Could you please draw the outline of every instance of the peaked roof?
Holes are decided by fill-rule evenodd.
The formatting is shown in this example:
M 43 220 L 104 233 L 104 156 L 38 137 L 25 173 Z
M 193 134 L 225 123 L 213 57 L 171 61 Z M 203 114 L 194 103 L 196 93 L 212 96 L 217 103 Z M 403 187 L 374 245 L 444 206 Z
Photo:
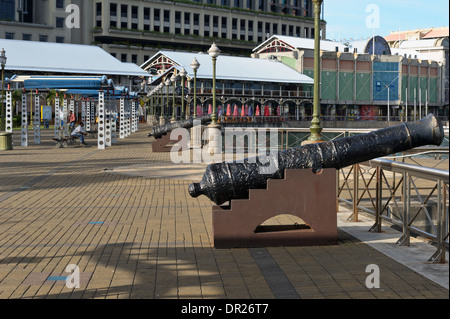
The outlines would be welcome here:
M 280 40 L 293 47 L 297 49 L 307 49 L 314 50 L 314 39 L 297 37 L 278 35 L 274 35 L 253 49 L 253 53 L 259 51 L 276 39 Z M 320 40 L 320 49 L 324 51 L 335 51 L 337 46 L 339 51 L 343 51 L 346 46 L 341 43 L 327 40 Z
M 216 67 L 216 79 L 223 80 L 286 83 L 294 83 L 313 84 L 313 79 L 294 70 L 281 62 L 250 58 L 221 55 L 217 58 Z M 140 67 L 145 68 L 149 66 L 151 62 L 163 55 L 169 58 L 177 64 L 174 67 L 180 70 L 184 67 L 187 72 L 187 77 L 194 78 L 194 72 L 190 65 L 195 57 L 200 65 L 197 74 L 197 78 L 212 79 L 213 71 L 212 58 L 206 53 L 196 53 L 169 51 L 160 51 Z
M 4 39 L 0 39 L 0 47 L 5 49 L 7 57 L 6 70 L 17 71 L 63 73 L 98 75 L 148 76 L 149 74 L 136 65 L 131 63 L 123 63 L 99 47 L 95 46 L 45 42 L 28 41 Z

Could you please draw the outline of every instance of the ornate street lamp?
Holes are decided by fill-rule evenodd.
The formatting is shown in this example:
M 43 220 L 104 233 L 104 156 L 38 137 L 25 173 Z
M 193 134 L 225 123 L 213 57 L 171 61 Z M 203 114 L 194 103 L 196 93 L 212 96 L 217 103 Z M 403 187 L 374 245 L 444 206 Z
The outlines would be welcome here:
M 197 71 L 199 69 L 200 65 L 196 58 L 194 58 L 194 59 L 190 65 L 194 72 L 194 103 L 193 107 L 194 109 L 193 116 L 195 119 L 197 111 L 196 93 L 197 87 L 196 89 Z
M 5 50 L 3 49 L 2 48 L 0 56 L 1 72 L 1 98 L 0 113 L 1 111 L 0 118 L 0 131 L 3 131 L 5 128 L 5 116 L 4 95 L 4 71 L 7 59 Z
M 321 7 L 323 0 L 313 0 L 314 10 L 314 21 L 315 25 L 314 34 L 314 87 L 313 108 L 313 112 L 310 130 L 311 134 L 308 140 L 309 142 L 316 142 L 324 140 L 321 135 L 322 129 L 320 121 L 320 21 Z
M 164 106 L 165 104 L 165 108 L 168 112 L 169 98 L 169 86 L 171 82 L 169 78 L 167 78 L 165 82 L 166 92 L 166 100 Z
M 179 77 L 174 74 L 176 73 L 174 73 L 171 78 L 171 80 L 173 87 L 173 100 L 172 105 L 173 103 L 172 110 L 172 117 L 171 121 L 172 123 L 176 121 L 175 114 L 176 116 L 175 96 L 176 82 L 178 78 Z
M 181 96 L 182 106 L 182 117 L 186 118 L 190 117 L 189 116 L 188 108 L 189 109 L 188 105 L 185 111 L 184 106 L 184 94 L 185 78 L 187 74 L 185 68 L 182 68 L 181 72 L 180 70 L 181 82 L 181 87 L 182 91 Z
M 159 122 L 161 126 L 165 124 L 165 120 L 163 116 L 163 91 L 164 83 L 160 83 L 158 86 L 158 92 L 160 96 L 160 105 L 161 109 Z
M 220 50 L 216 45 L 214 42 L 208 51 L 208 54 L 211 56 L 213 64 L 213 86 L 212 90 L 213 96 L 213 109 L 212 122 L 211 124 L 215 125 L 217 124 L 216 103 L 216 62 L 217 58 L 220 54 Z

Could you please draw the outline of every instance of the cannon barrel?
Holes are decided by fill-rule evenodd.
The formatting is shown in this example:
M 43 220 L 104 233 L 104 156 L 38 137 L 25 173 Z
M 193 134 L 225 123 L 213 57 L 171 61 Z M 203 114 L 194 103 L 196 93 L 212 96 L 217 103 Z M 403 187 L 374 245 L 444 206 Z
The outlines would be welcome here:
M 212 119 L 212 114 L 208 114 L 210 115 L 205 115 L 194 118 L 190 118 L 185 120 L 178 121 L 173 123 L 169 123 L 164 125 L 153 127 L 152 132 L 148 134 L 148 137 L 153 137 L 158 138 L 172 131 L 177 128 L 184 128 L 188 129 L 193 127 L 194 126 L 194 122 L 195 120 L 200 121 L 202 125 L 203 124 L 210 122 Z
M 340 138 L 335 140 L 300 146 L 269 155 L 263 163 L 259 158 L 246 159 L 241 162 L 221 163 L 209 164 L 200 183 L 190 184 L 188 190 L 191 196 L 195 198 L 201 195 L 205 195 L 218 205 L 233 199 L 248 199 L 249 189 L 264 189 L 269 178 L 283 179 L 285 169 L 300 169 L 311 168 L 313 172 L 317 172 L 324 168 L 333 168 L 337 169 L 379 157 L 385 156 L 417 147 L 427 145 L 441 145 L 444 135 L 442 124 L 434 115 L 431 114 L 417 122 L 407 122 L 402 124 L 355 136 Z M 269 166 L 276 168 L 268 174 L 260 169 Z

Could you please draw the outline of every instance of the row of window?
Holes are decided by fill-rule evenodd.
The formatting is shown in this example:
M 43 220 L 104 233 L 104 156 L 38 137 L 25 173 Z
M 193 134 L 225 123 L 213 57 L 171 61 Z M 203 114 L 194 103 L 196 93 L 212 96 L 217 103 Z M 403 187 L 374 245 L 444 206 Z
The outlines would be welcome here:
M 40 34 L 38 37 L 38 39 L 33 39 L 33 35 L 28 33 L 22 33 L 22 39 L 20 40 L 31 41 L 35 41 L 37 40 L 41 42 L 48 42 L 49 40 L 49 36 Z M 5 32 L 5 39 L 16 39 L 16 34 L 12 32 Z M 64 43 L 64 37 L 58 36 L 56 36 L 54 42 L 59 43 Z
M 311 0 L 303 0 L 303 6 L 301 6 L 302 2 L 299 0 L 292 0 L 292 4 L 288 4 L 286 0 L 282 0 L 281 4 L 276 1 L 272 1 L 270 2 L 262 0 L 257 1 L 251 0 L 246 0 L 246 4 L 244 6 L 244 1 L 234 0 L 234 7 L 260 11 L 265 12 L 270 12 L 279 13 L 297 16 L 312 17 L 312 9 Z M 120 11 L 120 17 L 127 18 L 129 5 L 125 4 L 120 4 L 120 9 L 117 3 L 110 3 L 110 12 L 111 16 L 118 16 L 118 8 Z M 207 0 L 206 3 L 211 4 L 219 4 L 223 6 L 231 6 L 228 0 L 217 1 L 217 3 L 213 0 Z M 134 19 L 138 19 L 139 6 L 131 6 L 131 17 Z M 97 16 L 101 15 L 102 6 L 102 2 L 96 2 L 96 14 Z M 148 14 L 151 8 L 144 8 L 144 18 L 146 15 L 146 10 Z M 202 3 L 202 0 L 198 1 L 193 1 Z
M 131 54 L 131 61 L 128 61 L 128 54 L 124 53 L 120 54 L 120 56 L 119 56 L 115 53 L 110 53 L 112 56 L 118 59 L 122 62 L 130 62 L 136 64 L 141 64 L 148 60 L 151 57 L 148 55 L 144 55 L 142 63 L 138 63 L 138 55 L 136 54 Z
M 255 26 L 255 20 L 249 20 L 204 14 L 178 11 L 174 12 L 174 23 L 171 23 L 171 10 L 144 8 L 143 21 L 138 20 L 138 13 L 139 7 L 135 6 L 131 6 L 131 22 L 128 18 L 128 5 L 120 5 L 120 13 L 121 17 L 117 18 L 119 4 L 110 3 L 110 18 L 109 25 L 102 25 L 102 3 L 96 3 L 96 26 L 100 27 L 139 30 L 141 27 L 145 31 L 152 31 L 188 35 L 193 34 L 193 35 L 209 37 L 218 37 L 254 41 L 253 32 L 258 31 L 258 36 L 257 41 L 262 41 L 265 34 L 278 34 L 291 36 L 310 37 L 314 36 L 307 27 L 302 30 L 301 26 L 258 21 Z M 199 28 L 202 23 L 203 29 Z M 138 26 L 140 21 L 142 26 Z

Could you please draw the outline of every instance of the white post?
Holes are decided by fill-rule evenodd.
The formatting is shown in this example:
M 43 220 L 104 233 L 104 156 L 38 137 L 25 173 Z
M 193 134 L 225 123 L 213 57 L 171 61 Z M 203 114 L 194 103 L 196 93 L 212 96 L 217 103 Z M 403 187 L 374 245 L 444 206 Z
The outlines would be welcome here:
M 27 97 L 26 93 L 22 93 L 21 117 L 21 146 L 28 147 L 28 129 L 27 110 Z
M 68 102 L 66 98 L 64 98 L 63 103 L 63 119 L 62 119 L 64 124 L 64 128 L 63 128 L 65 132 L 65 135 L 69 135 L 68 130 L 68 124 L 70 123 L 67 123 L 68 109 Z
M 136 103 L 134 99 L 132 100 L 131 109 L 131 133 L 137 132 L 136 131 L 136 124 L 135 120 L 136 116 Z
M 55 101 L 55 115 L 54 128 L 55 138 L 58 138 L 59 134 L 59 129 L 61 124 L 60 111 L 60 107 L 59 98 L 60 97 L 56 96 Z
M 125 137 L 125 100 L 123 96 L 120 99 L 120 111 L 119 109 L 120 117 L 120 126 L 119 137 L 120 139 L 124 139 Z
M 110 99 L 111 103 L 111 143 L 113 144 L 117 143 L 117 115 L 118 117 L 117 111 L 116 100 L 113 94 Z
M 107 95 L 106 93 L 105 102 L 105 146 L 111 146 L 111 105 L 110 107 L 111 101 L 111 96 L 108 91 Z
M 38 94 L 36 91 L 34 107 L 34 140 L 35 144 L 40 144 L 41 141 L 40 136 L 40 99 Z
M 86 119 L 85 124 L 86 132 L 91 131 L 91 103 L 89 99 L 88 97 L 85 105 L 86 115 Z
M 131 133 L 130 121 L 131 111 L 130 112 L 131 104 L 129 99 L 127 100 L 126 115 L 126 136 L 128 137 Z
M 98 105 L 98 149 L 105 149 L 105 93 L 102 91 L 99 92 Z
M 86 102 L 84 98 L 83 97 L 81 104 L 81 120 L 84 124 L 85 129 L 87 130 L 86 125 Z
M 6 132 L 13 133 L 13 123 L 12 118 L 13 114 L 12 109 L 12 93 L 9 89 L 7 92 L 6 90 L 6 124 L 5 129 Z

